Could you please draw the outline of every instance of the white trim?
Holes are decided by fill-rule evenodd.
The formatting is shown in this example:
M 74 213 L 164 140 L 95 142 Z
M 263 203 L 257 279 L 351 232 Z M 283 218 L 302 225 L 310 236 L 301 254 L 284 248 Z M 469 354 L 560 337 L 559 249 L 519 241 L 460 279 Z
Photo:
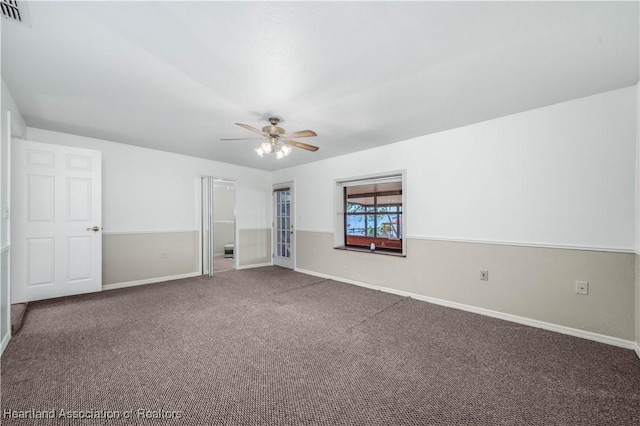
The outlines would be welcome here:
M 214 229 L 216 223 L 222 223 L 233 224 L 234 264 L 234 269 L 241 249 L 237 243 L 239 240 L 239 228 L 237 224 L 237 213 L 238 208 L 237 183 L 236 179 L 229 179 L 206 175 L 208 176 L 200 176 L 197 180 L 197 187 L 199 196 L 195 197 L 196 207 L 199 225 L 198 231 L 199 235 L 199 244 L 198 257 L 199 269 L 204 275 L 213 276 L 214 270 L 213 264 L 210 261 L 210 255 L 217 257 L 224 255 L 224 253 L 214 253 L 214 241 L 218 238 Z M 220 188 L 224 187 L 233 191 L 233 220 L 229 221 L 223 221 L 215 220 L 213 207 L 214 205 L 213 194 L 216 187 Z
M 635 350 L 636 355 L 640 358 L 640 346 L 637 342 L 635 345 L 634 351 Z
M 274 192 L 281 189 L 291 189 L 291 184 L 293 184 L 293 181 L 288 181 L 286 182 L 282 182 L 273 184 L 272 187 L 272 191 Z
M 7 269 L 6 274 L 7 278 L 6 285 L 6 300 L 2 302 L 8 308 L 5 316 L 2 320 L 7 322 L 7 331 L 6 335 L 2 337 L 2 341 L 0 344 L 0 357 L 7 347 L 12 336 L 11 311 L 12 289 L 12 261 L 13 254 L 11 249 L 12 241 L 12 213 L 12 195 L 13 167 L 12 163 L 13 137 L 14 128 L 26 133 L 26 123 L 24 129 L 19 124 L 13 125 L 14 118 L 12 112 L 7 110 L 7 145 L 5 153 L 7 157 L 6 175 L 7 177 L 6 181 L 1 184 L 6 190 L 4 202 L 8 217 L 6 223 L 6 246 L 2 248 L 2 253 L 6 253 L 7 259 Z M 16 122 L 20 116 L 18 113 L 15 117 Z M 1 215 L 5 212 L 0 212 Z
M 252 264 L 239 266 L 238 265 L 237 270 L 250 269 L 255 268 L 268 266 L 272 266 L 272 263 L 261 263 L 257 264 Z
M 296 266 L 297 249 L 296 228 L 297 230 L 296 211 L 296 197 L 297 199 L 295 179 L 291 181 L 276 183 L 272 185 L 273 188 L 271 200 L 272 221 L 271 230 L 271 263 L 275 266 L 279 266 L 295 270 Z M 293 230 L 290 241 L 290 248 L 289 252 L 290 256 L 288 258 L 280 256 L 276 259 L 277 245 L 276 230 L 275 221 L 278 215 L 277 210 L 276 193 L 288 189 L 290 196 L 290 210 L 289 214 L 290 220 L 290 225 Z
M 156 283 L 199 276 L 202 274 L 199 272 L 192 272 L 190 273 L 182 274 L 170 276 L 160 277 L 133 281 L 102 285 L 102 291 L 136 286 Z
M 11 201 L 12 193 L 11 189 L 12 187 L 12 175 L 13 171 L 12 162 L 12 151 L 13 139 L 12 135 L 15 125 L 13 125 L 13 117 L 11 111 L 7 111 L 8 129 L 8 138 L 6 155 L 8 160 L 6 174 L 7 178 L 7 182 L 2 184 L 6 189 L 5 207 L 8 213 L 7 224 L 6 222 L 7 229 L 6 242 L 9 247 L 12 243 L 12 205 Z M 9 279 L 9 287 L 7 295 L 10 301 L 11 279 Z M 20 128 L 19 124 L 17 128 Z M 0 213 L 4 215 L 4 212 Z
M 363 184 L 368 182 L 373 183 L 378 183 L 377 180 L 382 180 L 388 178 L 405 178 L 406 169 L 401 169 L 399 170 L 395 170 L 377 173 L 363 175 L 351 177 L 346 178 L 334 179 L 334 182 L 341 185 L 354 183 L 355 184 Z M 400 181 L 399 179 L 396 181 Z
M 640 206 L 639 207 L 640 200 L 638 196 L 640 173 L 640 119 L 636 118 L 636 133 L 635 154 L 634 187 L 634 216 L 635 222 L 635 253 L 639 255 L 638 250 L 640 250 Z M 636 100 L 636 114 L 640 114 L 640 84 L 636 84 L 635 90 Z
M 568 327 L 533 319 L 491 310 L 464 304 L 417 294 L 380 286 L 374 285 L 321 273 L 302 269 L 296 271 L 310 275 L 342 282 L 411 298 L 439 305 L 487 316 L 560 333 L 611 345 L 627 349 L 635 349 L 638 354 L 638 347 L 635 342 L 628 340 Z
M 398 172 L 398 174 L 393 174 L 385 176 L 374 177 L 370 178 L 349 180 L 341 180 L 340 182 L 343 187 L 359 186 L 363 185 L 374 184 L 395 183 L 402 182 L 403 175 L 402 172 Z
M 511 246 L 516 246 L 540 248 L 561 249 L 577 250 L 598 251 L 625 253 L 635 253 L 634 249 L 606 247 L 590 246 L 566 245 L 548 243 L 542 244 L 521 242 L 490 240 L 458 239 L 454 238 L 438 237 L 406 236 L 405 239 L 428 240 L 435 241 L 454 242 L 480 244 L 504 245 Z
M 596 251 L 635 254 L 640 255 L 640 251 L 632 249 L 606 247 L 588 246 L 583 246 L 559 245 L 549 243 L 545 244 L 532 243 L 508 241 L 487 240 L 462 239 L 443 237 L 434 237 L 409 235 L 404 237 L 405 240 L 413 239 L 414 240 L 422 240 L 444 242 L 451 242 L 477 244 L 503 245 L 510 246 L 541 248 L 558 249 L 577 250 Z M 303 229 L 298 229 L 299 232 L 304 232 L 334 234 L 334 232 L 329 230 Z
M 9 330 L 6 334 L 2 340 L 0 344 L 0 356 L 1 356 L 8 345 L 8 344 L 11 339 L 11 335 L 10 330 L 11 326 L 9 324 Z
M 103 229 L 102 235 L 116 235 L 139 234 L 153 234 L 176 233 L 182 233 L 199 232 L 199 229 L 188 229 L 184 230 L 161 230 L 139 231 L 104 231 Z
M 301 232 L 320 233 L 333 234 L 333 231 L 322 230 L 312 229 L 306 229 L 298 228 L 297 231 Z
M 346 178 L 334 179 L 333 194 L 333 231 L 334 247 L 340 247 L 346 245 L 345 236 L 345 221 L 344 188 L 354 185 L 364 185 L 370 183 L 395 182 L 401 182 L 402 188 L 402 226 L 403 232 L 410 228 L 408 224 L 411 216 L 406 213 L 411 209 L 408 209 L 407 192 L 407 169 L 400 169 L 361 176 L 357 176 Z M 406 244 L 402 244 L 402 255 L 407 256 L 407 248 Z

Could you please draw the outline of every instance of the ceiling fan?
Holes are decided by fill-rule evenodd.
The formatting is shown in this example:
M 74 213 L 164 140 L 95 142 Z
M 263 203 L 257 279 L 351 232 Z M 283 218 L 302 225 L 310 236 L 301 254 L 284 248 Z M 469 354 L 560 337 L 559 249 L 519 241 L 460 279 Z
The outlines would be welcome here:
M 294 138 L 313 137 L 317 136 L 316 132 L 309 130 L 305 130 L 288 133 L 278 125 L 282 118 L 276 116 L 268 117 L 269 125 L 265 126 L 260 130 L 246 124 L 238 123 L 234 123 L 237 125 L 262 136 L 259 138 L 226 138 L 220 140 L 265 140 L 255 151 L 261 158 L 266 154 L 270 154 L 275 153 L 277 159 L 281 159 L 290 154 L 293 146 L 299 148 L 314 152 L 320 149 L 316 146 L 307 144 L 291 139 Z

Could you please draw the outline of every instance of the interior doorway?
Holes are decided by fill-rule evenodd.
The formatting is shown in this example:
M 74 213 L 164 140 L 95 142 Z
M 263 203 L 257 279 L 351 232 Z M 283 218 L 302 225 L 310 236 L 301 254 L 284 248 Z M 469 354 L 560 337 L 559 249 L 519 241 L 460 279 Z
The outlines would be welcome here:
M 202 177 L 202 186 L 202 274 L 212 276 L 216 273 L 223 272 L 235 269 L 237 265 L 235 213 L 235 181 L 209 177 Z
M 101 151 L 19 140 L 12 144 L 12 167 L 11 176 L 14 181 L 11 201 L 13 206 L 11 236 L 12 247 L 11 272 L 11 303 L 18 303 L 102 291 L 102 252 L 101 161 L 102 155 Z

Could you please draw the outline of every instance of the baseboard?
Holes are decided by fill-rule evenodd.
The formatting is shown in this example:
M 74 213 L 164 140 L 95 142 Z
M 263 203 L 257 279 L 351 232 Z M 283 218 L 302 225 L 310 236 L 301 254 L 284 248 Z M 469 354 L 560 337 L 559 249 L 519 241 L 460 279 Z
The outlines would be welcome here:
M 0 345 L 0 356 L 1 356 L 8 345 L 9 342 L 11 338 L 11 334 L 9 332 L 3 337 L 1 342 Z
M 103 285 L 101 290 L 110 290 L 149 284 L 162 282 L 193 277 L 199 276 L 202 274 L 199 272 L 192 272 L 190 273 L 182 274 L 171 276 L 160 277 L 141 280 L 110 284 Z
M 640 346 L 637 342 L 635 345 L 634 351 L 635 350 L 636 355 L 637 355 L 639 359 L 640 357 Z
M 272 266 L 272 263 L 260 263 L 258 264 L 254 264 L 238 266 L 237 270 L 248 269 L 257 268 L 259 267 Z
M 123 235 L 146 234 L 154 234 L 177 233 L 189 233 L 193 232 L 198 233 L 200 229 L 182 229 L 160 230 L 137 231 L 133 231 L 105 230 L 103 229 L 101 233 L 104 235 Z
M 627 349 L 634 349 L 640 358 L 640 348 L 635 342 L 623 339 L 582 330 L 515 315 L 500 312 L 478 307 L 403 291 L 343 278 L 298 268 L 295 271 L 302 273 L 368 288 L 415 299 L 443 306 L 470 312 L 500 319 L 533 327 L 539 328 L 564 334 L 611 345 Z

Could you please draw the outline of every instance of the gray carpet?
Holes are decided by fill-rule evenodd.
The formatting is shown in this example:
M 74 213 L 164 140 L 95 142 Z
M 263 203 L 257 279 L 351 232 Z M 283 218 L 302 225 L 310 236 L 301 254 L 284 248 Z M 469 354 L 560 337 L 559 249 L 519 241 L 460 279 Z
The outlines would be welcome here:
M 214 273 L 219 272 L 224 272 L 235 269 L 234 258 L 217 257 L 213 257 L 213 269 Z
M 269 267 L 252 270 L 232 271 L 209 278 L 188 279 L 48 301 L 32 303 L 21 332 L 13 339 L 2 357 L 1 385 L 3 414 L 8 410 L 70 410 L 70 415 L 82 415 L 88 410 L 112 410 L 117 413 L 97 412 L 102 415 L 132 415 L 127 420 L 28 420 L 3 418 L 2 425 L 78 424 L 161 425 L 598 425 L 640 425 L 640 361 L 632 351 L 314 277 L 279 268 Z M 137 410 L 179 411 L 180 419 L 139 419 Z
M 22 326 L 24 318 L 26 314 L 27 308 L 27 303 L 21 303 L 17 304 L 10 305 L 11 324 L 12 336 L 18 333 L 18 332 Z

